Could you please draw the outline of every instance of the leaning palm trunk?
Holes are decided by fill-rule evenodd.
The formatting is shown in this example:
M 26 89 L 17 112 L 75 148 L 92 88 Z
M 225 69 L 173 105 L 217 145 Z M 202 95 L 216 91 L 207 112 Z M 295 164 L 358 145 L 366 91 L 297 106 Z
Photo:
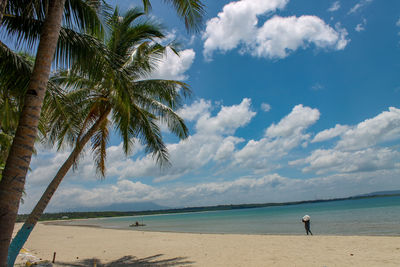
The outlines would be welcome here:
M 43 102 L 51 68 L 52 61 L 56 47 L 60 30 L 65 0 L 53 0 L 49 2 L 49 9 L 43 27 L 36 57 L 36 61 L 28 87 L 28 88 L 15 137 L 12 144 L 0 184 L 0 223 L 1 227 L 0 236 L 0 266 L 6 266 L 8 250 L 12 234 L 21 196 L 24 188 L 25 179 L 29 166 L 37 133 L 39 118 Z
M 0 26 L 2 21 L 2 20 L 4 12 L 5 12 L 5 8 L 7 4 L 7 0 L 0 0 Z
M 82 138 L 78 141 L 70 155 L 61 167 L 32 211 L 19 231 L 12 241 L 9 248 L 8 259 L 8 266 L 13 266 L 16 258 L 19 252 L 27 240 L 34 227 L 43 213 L 48 204 L 61 182 L 75 162 L 81 152 L 85 146 L 91 138 L 96 132 L 107 117 L 111 110 L 109 109 L 103 113 Z

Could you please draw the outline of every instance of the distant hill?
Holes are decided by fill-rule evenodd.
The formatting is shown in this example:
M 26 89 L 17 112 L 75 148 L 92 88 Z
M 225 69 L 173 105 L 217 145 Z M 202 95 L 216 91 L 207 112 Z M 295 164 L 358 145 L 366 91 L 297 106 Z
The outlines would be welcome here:
M 67 212 L 124 212 L 159 211 L 184 211 L 188 210 L 192 211 L 192 209 L 199 210 L 205 209 L 206 210 L 220 209 L 243 208 L 247 208 L 267 206 L 275 206 L 316 202 L 341 200 L 359 198 L 379 196 L 392 195 L 400 195 L 400 190 L 393 190 L 389 191 L 380 191 L 357 195 L 349 197 L 332 199 L 309 200 L 281 203 L 271 203 L 249 204 L 229 205 L 225 205 L 202 207 L 177 208 L 173 208 L 156 204 L 152 202 L 119 203 L 114 203 L 109 205 L 93 207 L 91 206 L 83 206 L 72 208 L 65 211 Z
M 152 202 L 137 202 L 133 203 L 114 203 L 109 205 L 93 207 L 86 206 L 82 206 L 73 208 L 67 210 L 67 212 L 93 212 L 114 211 L 118 211 L 122 212 L 131 211 L 143 211 L 162 210 L 169 209 L 169 207 L 159 205 Z
M 400 190 L 393 190 L 389 191 L 381 191 L 373 192 L 365 194 L 357 195 L 352 197 L 358 198 L 359 197 L 370 197 L 375 196 L 392 195 L 400 195 Z

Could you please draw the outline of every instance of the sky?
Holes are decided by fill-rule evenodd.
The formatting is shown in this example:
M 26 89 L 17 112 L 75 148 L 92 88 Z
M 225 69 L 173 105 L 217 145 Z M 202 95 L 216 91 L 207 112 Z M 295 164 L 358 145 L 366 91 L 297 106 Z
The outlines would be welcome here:
M 178 112 L 190 128 L 190 136 L 185 140 L 180 140 L 165 131 L 164 138 L 170 155 L 171 167 L 160 169 L 150 155 L 145 155 L 142 146 L 137 145 L 129 156 L 124 155 L 120 139 L 114 134 L 107 149 L 107 174 L 104 180 L 96 175 L 90 148 L 86 151 L 77 169 L 68 173 L 50 203 L 47 212 L 67 211 L 83 206 L 89 209 L 115 204 L 131 204 L 133 210 L 143 202 L 156 204 L 165 207 L 182 207 L 229 204 L 277 202 L 343 197 L 376 191 L 400 190 L 400 0 L 354 0 L 265 0 L 215 1 L 207 0 L 205 22 L 199 33 L 188 33 L 170 6 L 154 0 L 151 18 L 163 24 L 169 40 L 175 40 L 183 45 L 180 57 L 169 52 L 152 77 L 182 80 L 191 86 L 193 95 Z M 70 152 L 68 147 L 61 151 L 39 146 L 37 155 L 33 157 L 27 180 L 25 201 L 20 208 L 20 214 L 29 212 Z M 120 0 L 108 2 L 124 11 L 141 3 L 137 1 Z

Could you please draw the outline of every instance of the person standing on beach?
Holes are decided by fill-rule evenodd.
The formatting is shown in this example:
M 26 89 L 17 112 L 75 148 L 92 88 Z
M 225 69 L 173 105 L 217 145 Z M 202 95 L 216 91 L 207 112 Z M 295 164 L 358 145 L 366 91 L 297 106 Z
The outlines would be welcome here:
M 310 229 L 310 217 L 309 215 L 305 215 L 302 219 L 302 221 L 304 224 L 307 235 L 309 235 L 309 232 L 312 236 L 313 235 Z

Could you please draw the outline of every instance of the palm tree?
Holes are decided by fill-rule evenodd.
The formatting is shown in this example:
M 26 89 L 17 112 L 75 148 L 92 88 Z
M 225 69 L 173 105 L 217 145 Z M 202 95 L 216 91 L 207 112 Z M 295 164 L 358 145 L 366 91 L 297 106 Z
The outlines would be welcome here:
M 3 30 L 10 36 L 15 36 L 16 41 L 29 47 L 34 47 L 40 37 L 36 60 L 33 69 L 28 72 L 33 74 L 26 76 L 26 72 L 18 72 L 18 70 L 26 70 L 19 60 L 5 44 L 0 41 L 0 49 L 2 73 L 2 81 L 5 75 L 7 81 L 19 85 L 26 79 L 29 83 L 24 85 L 24 99 L 20 102 L 25 104 L 20 111 L 20 115 L 13 143 L 10 149 L 0 183 L 0 224 L 3 228 L 0 232 L 0 266 L 6 266 L 7 252 L 12 233 L 19 204 L 24 187 L 25 177 L 34 148 L 33 147 L 36 136 L 39 116 L 46 91 L 48 75 L 50 71 L 51 62 L 53 61 L 54 51 L 59 51 L 55 59 L 61 59 L 60 63 L 72 62 L 79 59 L 83 59 L 84 53 L 76 55 L 71 54 L 73 46 L 62 46 L 69 43 L 60 39 L 61 42 L 57 43 L 60 24 L 56 21 L 61 20 L 64 2 L 52 1 L 29 1 L 15 0 L 8 3 L 2 21 Z M 64 21 L 72 29 L 81 29 L 89 33 L 97 33 L 101 35 L 101 24 L 94 10 L 94 6 L 78 0 L 66 0 L 68 5 L 65 10 Z M 10 84 L 4 83 L 2 90 L 7 91 Z M 21 68 L 2 68 L 12 64 Z M 80 12 L 75 12 L 72 8 L 77 8 Z M 81 43 L 81 49 L 86 46 Z M 40 36 L 36 32 L 41 32 Z M 90 57 L 86 54 L 86 59 Z
M 2 21 L 2 20 L 6 5 L 7 5 L 7 0 L 0 0 L 0 26 Z
M 11 66 L 5 66 L 7 61 L 8 60 L 3 60 L 0 64 L 1 65 L 0 70 L 0 181 L 2 176 L 1 174 L 4 167 L 16 128 L 17 128 L 19 112 L 21 108 L 21 103 L 23 99 L 24 91 L 24 84 L 21 78 L 19 80 L 14 78 L 10 70 L 10 74 L 4 73 L 5 68 L 13 70 L 19 73 L 19 77 L 27 77 L 20 74 L 24 73 L 27 69 L 27 74 L 30 74 L 29 70 L 32 66 L 30 60 L 24 60 L 30 56 L 23 54 L 16 54 L 10 51 L 12 56 L 23 64 L 18 64 Z M 5 90 L 11 82 L 23 86 L 15 86 L 8 89 L 10 90 Z M 4 52 L 4 47 L 0 47 L 0 50 Z M 11 62 L 17 63 L 16 62 L 11 60 Z
M 188 86 L 180 81 L 145 79 L 152 71 L 168 48 L 154 41 L 165 37 L 158 26 L 148 22 L 138 21 L 145 14 L 136 9 L 132 9 L 126 13 L 122 20 L 117 9 L 110 21 L 111 33 L 106 45 L 111 51 L 122 59 L 118 64 L 111 65 L 100 62 L 96 64 L 101 75 L 93 77 L 73 68 L 68 71 L 61 72 L 53 80 L 61 85 L 66 86 L 66 98 L 49 102 L 44 105 L 44 120 L 48 122 L 48 138 L 50 143 L 56 143 L 60 148 L 65 141 L 75 145 L 72 152 L 57 173 L 28 218 L 11 243 L 9 251 L 9 265 L 13 264 L 17 255 L 45 209 L 54 193 L 70 168 L 76 164 L 79 155 L 90 139 L 98 171 L 104 178 L 105 172 L 106 147 L 111 124 L 116 129 L 123 141 L 125 153 L 129 152 L 135 140 L 145 145 L 147 152 L 152 153 L 160 165 L 168 163 L 168 154 L 160 132 L 159 123 L 165 123 L 172 133 L 176 134 L 179 138 L 187 138 L 187 129 L 183 121 L 173 110 L 181 106 L 181 96 L 187 96 L 190 92 Z
M 19 201 L 24 187 L 26 174 L 29 167 L 37 132 L 38 124 L 47 84 L 49 78 L 53 57 L 56 50 L 56 45 L 58 40 L 64 8 L 66 0 L 48 0 L 39 2 L 46 2 L 42 5 L 48 8 L 45 9 L 37 9 L 37 2 L 32 1 L 34 9 L 25 8 L 21 14 L 25 15 L 27 9 L 31 13 L 40 10 L 47 11 L 40 14 L 35 14 L 40 18 L 44 17 L 35 63 L 24 100 L 24 106 L 21 111 L 17 130 L 6 163 L 3 173 L 3 177 L 0 183 L 0 225 L 2 225 L 2 230 L 0 233 L 0 265 L 5 265 L 8 252 L 8 246 L 12 233 L 19 205 Z M 187 27 L 194 29 L 198 29 L 204 10 L 200 0 L 168 0 L 175 8 L 180 16 L 184 16 Z M 14 5 L 20 8 L 27 4 L 22 0 L 15 0 L 10 3 L 6 6 Z M 74 24 L 83 27 L 87 24 L 80 24 L 79 18 L 84 20 L 85 16 L 78 16 L 78 23 Z M 150 0 L 142 0 L 148 6 Z M 71 0 L 67 2 L 77 2 L 77 0 Z M 4 7 L 7 2 L 3 0 Z M 1 11 L 0 9 L 0 18 L 2 15 Z

